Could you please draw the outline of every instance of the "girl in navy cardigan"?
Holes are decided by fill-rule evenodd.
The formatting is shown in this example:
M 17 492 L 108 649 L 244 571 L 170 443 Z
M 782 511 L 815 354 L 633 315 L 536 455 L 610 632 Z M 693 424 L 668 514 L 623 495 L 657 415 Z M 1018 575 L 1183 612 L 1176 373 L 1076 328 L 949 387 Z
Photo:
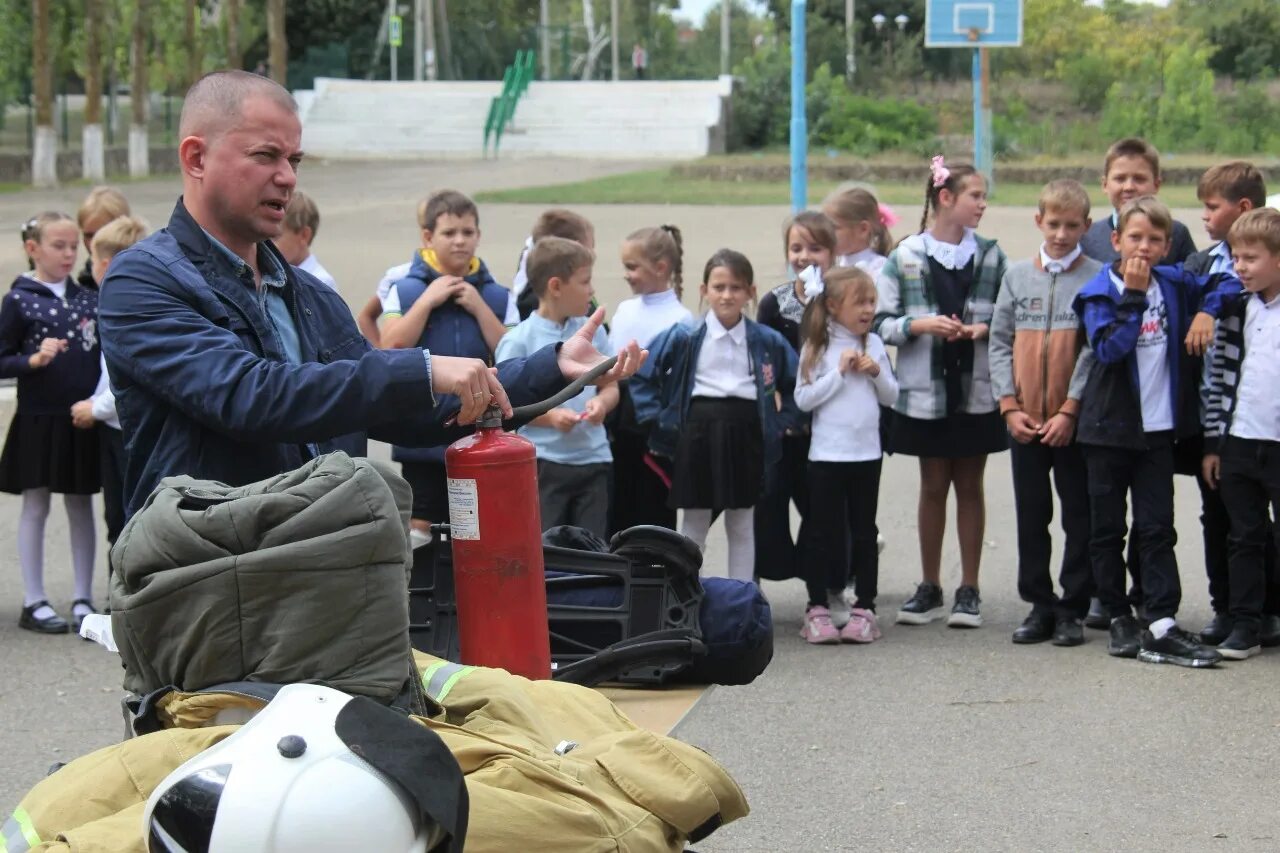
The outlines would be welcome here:
M 700 298 L 711 308 L 695 328 L 678 324 L 650 342 L 650 356 L 632 380 L 631 391 L 639 423 L 653 425 L 648 444 L 653 454 L 671 467 L 670 508 L 684 510 L 681 532 L 703 548 L 714 515 L 724 513 L 728 547 L 729 578 L 750 581 L 753 577 L 755 548 L 753 523 L 754 507 L 764 490 L 766 475 L 781 458 L 781 437 L 787 424 L 794 422 L 797 413 L 793 402 L 797 356 L 780 333 L 747 319 L 742 310 L 755 296 L 753 269 L 746 256 L 724 248 L 711 257 L 705 268 Z
M 76 590 L 71 613 L 76 630 L 85 616 L 95 612 L 91 596 L 96 541 L 91 497 L 99 488 L 99 447 L 95 428 L 76 429 L 69 414 L 73 404 L 92 395 L 99 377 L 100 350 L 97 333 L 98 294 L 71 280 L 80 235 L 74 221 L 66 214 L 50 212 L 30 220 L 21 232 L 32 270 L 16 280 L 0 304 L 0 377 L 18 378 L 17 406 L 0 457 L 0 491 L 22 495 L 23 501 L 17 541 L 25 594 L 19 627 L 43 633 L 66 633 L 71 627 L 47 602 L 43 586 L 43 542 L 51 492 L 63 493 L 69 523 Z

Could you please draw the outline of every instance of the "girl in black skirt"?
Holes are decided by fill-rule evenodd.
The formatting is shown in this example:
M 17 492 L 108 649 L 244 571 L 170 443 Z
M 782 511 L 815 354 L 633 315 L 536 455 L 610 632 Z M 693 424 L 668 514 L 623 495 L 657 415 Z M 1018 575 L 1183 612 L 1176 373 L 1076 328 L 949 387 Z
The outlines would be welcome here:
M 700 294 L 710 309 L 697 327 L 675 326 L 651 343 L 649 359 L 633 380 L 632 392 L 640 422 L 653 424 L 649 446 L 655 455 L 672 461 L 672 483 L 669 506 L 685 510 L 681 532 L 703 548 L 714 515 L 724 513 L 729 549 L 729 577 L 752 581 L 754 564 L 753 509 L 764 488 L 766 470 L 776 466 L 781 456 L 781 437 L 785 424 L 798 416 L 792 399 L 798 358 L 781 334 L 747 319 L 742 311 L 755 295 L 753 270 L 745 255 L 723 248 L 706 263 Z M 779 395 L 784 403 L 781 412 L 776 402 Z
M 43 586 L 43 542 L 51 492 L 63 493 L 69 524 L 76 591 L 71 611 L 76 630 L 84 616 L 95 612 L 91 597 L 96 540 L 91 497 L 99 488 L 99 443 L 95 428 L 79 429 L 72 424 L 71 406 L 92 394 L 98 381 L 100 352 L 96 327 L 98 307 L 96 291 L 82 287 L 71 279 L 80 235 L 72 218 L 62 213 L 44 213 L 25 224 L 22 234 L 32 271 L 16 280 L 0 304 L 0 377 L 18 378 L 17 408 L 0 454 L 0 491 L 22 495 L 23 501 L 17 540 L 25 598 L 19 623 L 21 628 L 46 633 L 66 633 L 71 627 L 47 602 Z
M 986 208 L 986 180 L 969 165 L 947 166 L 941 156 L 934 158 L 928 179 L 920 232 L 903 240 L 889 257 L 878 279 L 879 302 L 874 326 L 884 343 L 897 347 L 895 370 L 900 387 L 889 437 L 889 452 L 919 457 L 921 480 L 918 519 L 923 579 L 914 596 L 899 609 L 897 623 L 924 624 L 944 616 L 940 568 L 948 495 L 954 487 L 957 501 L 956 521 L 963 573 L 947 623 L 953 627 L 980 627 L 978 577 L 985 521 L 983 480 L 987 454 L 1007 449 L 1007 434 L 992 391 L 987 352 L 989 325 L 1007 260 L 995 241 L 974 234 Z

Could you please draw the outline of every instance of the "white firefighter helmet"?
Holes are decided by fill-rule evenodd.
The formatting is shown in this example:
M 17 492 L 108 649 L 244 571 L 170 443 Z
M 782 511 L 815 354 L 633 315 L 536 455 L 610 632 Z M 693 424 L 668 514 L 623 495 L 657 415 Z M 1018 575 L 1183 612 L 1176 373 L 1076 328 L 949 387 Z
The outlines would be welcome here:
M 143 831 L 151 853 L 323 853 L 359 850 L 413 853 L 462 849 L 468 802 L 458 766 L 436 734 L 390 708 L 319 685 L 298 684 L 283 687 L 263 710 L 231 736 L 178 767 L 154 790 L 146 806 Z

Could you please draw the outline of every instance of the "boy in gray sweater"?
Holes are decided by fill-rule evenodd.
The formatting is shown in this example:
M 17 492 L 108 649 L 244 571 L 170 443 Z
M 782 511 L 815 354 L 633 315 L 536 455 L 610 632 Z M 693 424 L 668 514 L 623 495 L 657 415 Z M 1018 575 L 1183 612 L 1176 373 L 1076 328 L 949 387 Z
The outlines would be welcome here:
M 1083 643 L 1082 621 L 1094 588 L 1089 551 L 1089 502 L 1083 457 L 1073 439 L 1085 375 L 1072 379 L 1084 342 L 1080 321 L 1071 306 L 1078 291 L 1096 275 L 1102 265 L 1084 254 L 1080 242 L 1090 225 L 1090 200 L 1084 188 L 1074 180 L 1056 180 L 1043 187 L 1035 220 L 1045 239 L 1035 257 L 1011 265 L 1003 277 L 990 330 L 989 356 L 993 390 L 1013 441 L 1011 447 L 1018 543 L 1018 594 L 1033 608 L 1011 639 L 1020 645 L 1051 640 L 1055 645 L 1072 646 Z M 1053 516 L 1053 493 L 1055 486 L 1061 505 L 1061 524 L 1066 538 L 1059 580 L 1063 593 L 1055 594 L 1050 568 L 1052 546 L 1049 525 Z

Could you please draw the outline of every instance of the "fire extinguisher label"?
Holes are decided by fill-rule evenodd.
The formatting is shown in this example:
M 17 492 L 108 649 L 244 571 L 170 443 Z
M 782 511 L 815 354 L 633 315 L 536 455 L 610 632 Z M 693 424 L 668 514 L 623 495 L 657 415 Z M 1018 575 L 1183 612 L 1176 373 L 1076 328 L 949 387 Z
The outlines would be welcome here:
M 450 535 L 452 539 L 467 540 L 480 540 L 478 496 L 476 479 L 448 478 L 448 497 L 450 516 Z

